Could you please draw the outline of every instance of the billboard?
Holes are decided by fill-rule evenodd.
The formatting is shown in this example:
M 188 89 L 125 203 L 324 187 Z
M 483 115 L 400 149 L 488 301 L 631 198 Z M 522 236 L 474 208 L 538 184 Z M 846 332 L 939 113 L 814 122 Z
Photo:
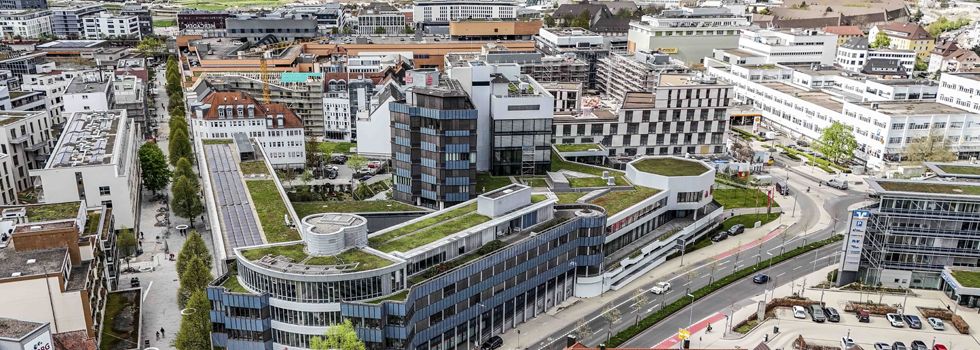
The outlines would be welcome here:
M 862 250 L 868 221 L 870 218 L 870 211 L 864 210 L 854 210 L 851 215 L 849 227 L 847 235 L 844 241 L 842 265 L 841 271 L 858 271 L 860 264 Z

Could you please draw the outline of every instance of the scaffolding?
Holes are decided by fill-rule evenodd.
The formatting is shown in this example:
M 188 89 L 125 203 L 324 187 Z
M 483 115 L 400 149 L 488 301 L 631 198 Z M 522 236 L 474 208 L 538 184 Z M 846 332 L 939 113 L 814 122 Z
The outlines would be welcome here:
M 534 175 L 536 166 L 535 157 L 535 146 L 522 146 L 522 156 L 521 175 Z

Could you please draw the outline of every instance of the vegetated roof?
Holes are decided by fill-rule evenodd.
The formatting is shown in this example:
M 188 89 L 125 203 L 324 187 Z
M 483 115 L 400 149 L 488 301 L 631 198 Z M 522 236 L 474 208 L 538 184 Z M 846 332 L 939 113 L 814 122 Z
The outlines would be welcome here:
M 270 246 L 263 246 L 249 249 L 241 250 L 242 257 L 252 261 L 257 261 L 266 256 L 280 256 L 292 260 L 294 264 L 312 266 L 344 265 L 349 264 L 358 264 L 350 272 L 371 270 L 391 265 L 393 262 L 380 256 L 358 248 L 349 249 L 335 255 L 314 256 L 310 255 L 306 252 L 304 242 L 295 244 Z
M 609 216 L 613 215 L 634 205 L 660 192 L 660 190 L 651 188 L 637 186 L 634 190 L 624 191 L 610 191 L 603 195 L 591 200 L 590 203 L 603 207 Z
M 955 183 L 951 183 L 932 181 L 882 181 L 878 180 L 877 184 L 887 191 L 905 192 L 926 193 L 948 194 L 961 195 L 980 195 L 980 184 Z
M 966 165 L 944 164 L 939 164 L 935 165 L 943 171 L 949 174 L 974 175 L 980 175 L 980 166 L 972 165 Z
M 671 157 L 663 157 L 661 158 L 646 158 L 631 164 L 638 170 L 649 173 L 665 176 L 693 176 L 700 175 L 710 170 L 700 162 Z
M 594 150 L 600 150 L 604 149 L 599 145 L 594 143 L 587 143 L 583 144 L 554 144 L 555 148 L 560 152 L 580 152 Z
M 953 270 L 950 271 L 952 275 L 961 286 L 968 288 L 980 288 L 980 271 Z
M 77 217 L 80 204 L 77 200 L 73 202 L 53 203 L 32 205 L 26 206 L 26 216 L 30 222 L 36 222 L 56 220 L 60 220 L 73 219 Z
M 393 230 L 388 231 L 380 235 L 369 238 L 369 244 L 376 249 L 386 252 L 397 251 L 405 252 L 440 239 L 447 236 L 458 233 L 491 220 L 489 217 L 476 213 L 477 205 L 475 202 L 462 206 L 458 206 L 450 210 L 439 213 L 430 214 L 423 219 L 410 224 L 401 226 Z

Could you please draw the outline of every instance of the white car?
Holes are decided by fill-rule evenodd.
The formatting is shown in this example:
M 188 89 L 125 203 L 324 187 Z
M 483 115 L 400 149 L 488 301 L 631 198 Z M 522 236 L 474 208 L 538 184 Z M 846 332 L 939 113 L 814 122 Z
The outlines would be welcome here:
M 943 320 L 934 317 L 930 317 L 926 319 L 930 325 L 934 330 L 938 330 L 941 331 L 945 329 Z
M 798 319 L 806 319 L 806 317 L 807 313 L 804 307 L 798 305 L 794 305 L 796 306 L 793 306 L 793 316 Z
M 846 337 L 842 337 L 841 340 L 841 349 L 846 350 L 853 348 L 855 344 L 852 338 Z
M 653 287 L 649 290 L 651 293 L 656 294 L 661 294 L 665 293 L 670 290 L 671 286 L 672 285 L 668 282 L 659 282 Z
M 904 323 L 900 314 L 892 313 L 888 313 L 887 315 L 886 313 L 886 318 L 889 322 L 892 327 L 900 328 L 904 328 Z

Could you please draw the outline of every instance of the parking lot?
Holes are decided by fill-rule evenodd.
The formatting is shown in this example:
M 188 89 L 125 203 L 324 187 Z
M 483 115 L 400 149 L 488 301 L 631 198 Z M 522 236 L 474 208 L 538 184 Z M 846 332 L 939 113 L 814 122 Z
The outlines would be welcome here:
M 921 329 L 911 329 L 906 325 L 901 328 L 891 327 L 886 317 L 871 315 L 869 323 L 860 323 L 854 312 L 843 312 L 843 304 L 837 308 L 841 313 L 841 321 L 836 323 L 832 322 L 816 323 L 808 316 L 804 319 L 794 318 L 791 309 L 778 309 L 777 314 L 778 320 L 766 322 L 780 328 L 780 337 L 769 337 L 774 340 L 770 344 L 777 348 L 790 349 L 793 341 L 799 335 L 803 335 L 808 344 L 835 346 L 840 346 L 842 337 L 849 337 L 862 348 L 867 350 L 874 349 L 874 343 L 883 342 L 890 345 L 897 341 L 902 342 L 907 348 L 915 340 L 923 341 L 931 350 L 933 342 L 943 344 L 954 349 L 978 349 L 978 343 L 970 335 L 961 335 L 949 324 L 944 331 L 935 330 L 927 324 L 923 324 Z M 772 333 L 772 327 L 758 327 L 755 332 L 765 332 Z M 915 310 L 905 310 L 909 314 L 915 314 L 921 318 Z

